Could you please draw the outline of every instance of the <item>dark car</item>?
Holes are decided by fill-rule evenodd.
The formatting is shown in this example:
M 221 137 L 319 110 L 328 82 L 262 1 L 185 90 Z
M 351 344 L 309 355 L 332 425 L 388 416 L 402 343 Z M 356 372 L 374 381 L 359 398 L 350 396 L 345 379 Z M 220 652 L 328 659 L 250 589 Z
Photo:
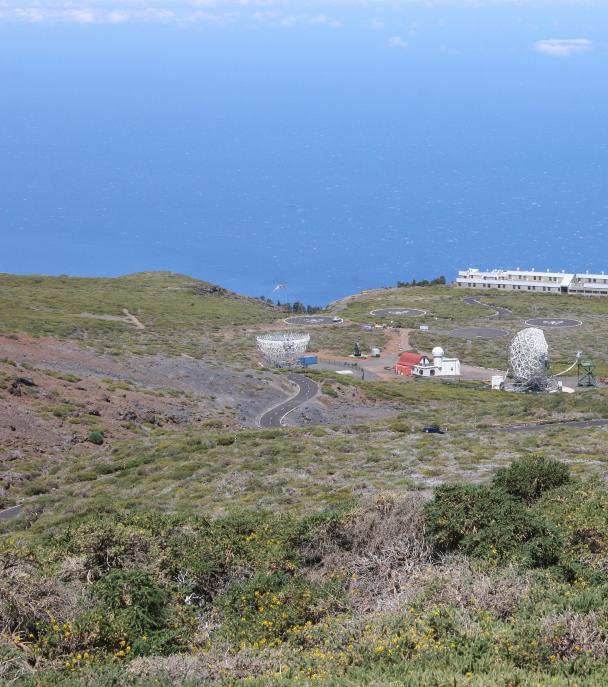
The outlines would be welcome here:
M 439 425 L 434 424 L 434 425 L 425 426 L 422 430 L 425 433 L 441 434 L 445 434 L 445 431 L 441 429 Z

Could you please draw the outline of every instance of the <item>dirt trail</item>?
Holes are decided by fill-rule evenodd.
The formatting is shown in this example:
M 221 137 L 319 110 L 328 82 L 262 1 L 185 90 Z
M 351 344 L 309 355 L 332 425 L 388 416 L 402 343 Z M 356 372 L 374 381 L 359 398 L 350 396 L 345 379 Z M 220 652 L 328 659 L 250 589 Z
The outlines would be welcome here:
M 145 329 L 145 325 L 134 315 L 129 312 L 125 307 L 123 310 L 126 319 L 138 329 L 142 330 Z
M 402 329 L 391 332 L 391 338 L 383 348 L 383 354 L 389 354 L 398 355 L 402 352 L 410 349 L 409 339 L 410 329 Z
M 124 316 L 101 314 L 96 314 L 85 312 L 78 313 L 78 316 L 90 319 L 94 319 L 106 321 L 119 322 L 135 326 L 137 329 L 144 330 L 145 326 L 136 316 L 132 314 L 125 308 L 122 311 Z

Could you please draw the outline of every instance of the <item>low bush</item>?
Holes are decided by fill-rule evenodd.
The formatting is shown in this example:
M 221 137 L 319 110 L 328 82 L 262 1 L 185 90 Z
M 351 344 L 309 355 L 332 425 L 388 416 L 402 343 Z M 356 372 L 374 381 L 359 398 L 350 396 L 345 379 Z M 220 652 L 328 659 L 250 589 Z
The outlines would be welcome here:
M 235 443 L 235 436 L 224 435 L 216 437 L 216 441 L 217 445 L 222 446 L 229 446 Z
M 530 567 L 543 567 L 557 563 L 562 550 L 561 542 L 556 534 L 542 518 L 531 510 L 520 500 L 502 490 L 483 486 L 461 485 L 448 485 L 437 488 L 433 500 L 426 504 L 427 532 L 434 549 L 438 554 L 459 550 L 470 556 L 504 562 L 511 560 Z
M 506 468 L 498 469 L 492 481 L 493 485 L 506 491 L 510 494 L 523 499 L 529 503 L 537 499 L 545 492 L 567 483 L 570 479 L 569 469 L 565 464 L 541 456 L 524 456 Z
M 170 595 L 155 583 L 149 573 L 137 569 L 112 571 L 94 583 L 91 593 L 96 602 L 94 607 L 78 618 L 75 624 L 75 632 L 81 636 L 82 645 L 90 650 L 100 649 L 119 657 L 126 657 L 129 653 L 146 655 L 167 653 L 171 649 L 178 648 L 180 631 L 185 631 L 183 620 L 175 608 L 170 608 Z
M 401 420 L 397 420 L 390 423 L 389 428 L 392 431 L 396 433 L 406 434 L 411 433 L 412 429 L 411 424 Z
M 588 575 L 592 573 L 597 580 L 599 576 L 605 576 L 608 569 L 608 519 L 605 515 L 608 511 L 608 493 L 603 485 L 594 480 L 584 482 L 574 481 L 548 492 L 534 504 L 534 509 L 551 523 L 560 533 L 564 541 L 566 553 L 576 561 Z
M 321 389 L 322 393 L 333 398 L 337 398 L 338 394 L 335 388 L 332 384 L 328 382 L 324 382 L 321 386 Z
M 88 437 L 88 441 L 93 444 L 98 445 L 102 445 L 104 442 L 104 434 L 100 431 L 91 431 Z
M 253 643 L 263 645 L 284 641 L 292 630 L 318 622 L 334 605 L 329 587 L 316 584 L 302 577 L 295 577 L 282 573 L 259 573 L 252 578 L 233 585 L 216 601 L 223 621 L 222 628 L 224 633 L 231 641 Z

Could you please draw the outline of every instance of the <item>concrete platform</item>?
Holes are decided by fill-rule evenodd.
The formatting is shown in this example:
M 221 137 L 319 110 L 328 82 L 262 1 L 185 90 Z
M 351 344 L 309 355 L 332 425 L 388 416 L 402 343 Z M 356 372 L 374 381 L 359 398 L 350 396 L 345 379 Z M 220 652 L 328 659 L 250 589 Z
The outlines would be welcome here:
M 544 328 L 558 328 L 575 327 L 583 325 L 582 321 L 575 319 L 553 318 L 533 318 L 525 321 L 526 326 Z
M 472 339 L 486 339 L 490 340 L 506 336 L 509 332 L 501 329 L 480 327 L 471 327 L 467 328 L 460 328 L 444 333 L 448 336 L 457 338 Z

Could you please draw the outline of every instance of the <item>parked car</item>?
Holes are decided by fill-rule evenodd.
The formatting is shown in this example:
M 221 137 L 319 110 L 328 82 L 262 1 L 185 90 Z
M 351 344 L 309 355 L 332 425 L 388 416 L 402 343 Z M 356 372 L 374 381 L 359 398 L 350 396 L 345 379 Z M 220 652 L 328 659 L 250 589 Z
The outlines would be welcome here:
M 442 428 L 438 425 L 434 424 L 432 425 L 426 426 L 421 430 L 425 433 L 441 434 L 445 434 L 445 431 L 441 429 Z

